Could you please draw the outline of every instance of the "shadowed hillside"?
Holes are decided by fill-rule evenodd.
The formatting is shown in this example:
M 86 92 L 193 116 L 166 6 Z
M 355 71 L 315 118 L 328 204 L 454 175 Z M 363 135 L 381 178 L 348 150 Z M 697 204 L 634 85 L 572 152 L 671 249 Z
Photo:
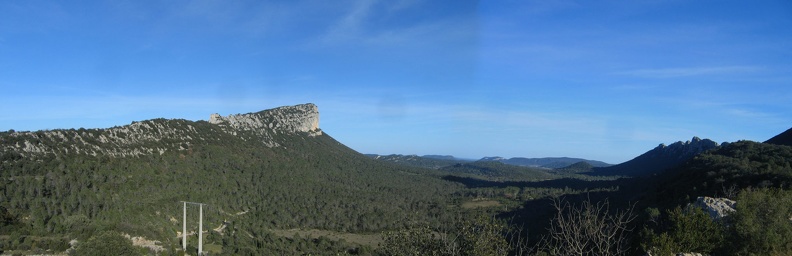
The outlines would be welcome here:
M 780 145 L 792 146 L 792 127 L 784 132 L 775 136 L 772 138 L 764 142 L 765 143 Z
M 719 143 L 713 141 L 708 139 L 701 139 L 697 137 L 693 137 L 693 139 L 685 142 L 676 142 L 670 145 L 661 144 L 655 148 L 629 161 L 613 166 L 601 168 L 595 168 L 594 171 L 597 175 L 605 175 L 640 176 L 657 173 L 682 163 L 698 154 L 718 147 Z

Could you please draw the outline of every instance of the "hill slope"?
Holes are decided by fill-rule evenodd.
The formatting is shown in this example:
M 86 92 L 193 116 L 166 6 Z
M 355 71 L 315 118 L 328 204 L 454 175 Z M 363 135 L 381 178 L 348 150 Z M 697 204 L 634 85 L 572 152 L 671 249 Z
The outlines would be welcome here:
M 655 148 L 629 161 L 613 166 L 601 168 L 595 168 L 594 172 L 599 175 L 641 176 L 659 172 L 680 164 L 705 151 L 719 147 L 719 143 L 713 141 L 708 139 L 701 139 L 693 136 L 692 140 L 684 142 L 679 141 L 667 146 L 665 144 L 661 144 Z
M 764 142 L 765 143 L 780 145 L 792 146 L 792 127 L 784 132 L 775 136 L 772 138 Z
M 476 162 L 456 164 L 439 169 L 449 175 L 475 178 L 483 180 L 494 181 L 534 181 L 545 180 L 559 177 L 549 173 L 542 169 L 520 166 L 509 165 L 496 161 L 476 161 Z
M 650 179 L 642 186 L 655 188 L 649 191 L 649 202 L 661 205 L 684 205 L 699 196 L 707 196 L 714 197 L 723 196 L 734 197 L 729 193 L 735 193 L 741 189 L 750 188 L 777 188 L 788 189 L 792 188 L 792 147 L 748 141 L 740 141 L 726 144 L 715 150 L 702 153 L 686 162 Z
M 405 219 L 420 222 L 438 222 L 444 215 L 444 196 L 454 192 L 458 185 L 420 174 L 421 170 L 374 161 L 346 147 L 318 128 L 318 108 L 313 103 L 226 117 L 212 115 L 209 122 L 199 121 L 154 119 L 107 129 L 81 129 L 0 133 L 0 204 L 13 219 L 0 227 L 0 237 L 13 231 L 17 234 L 50 237 L 64 243 L 74 238 L 84 239 L 101 230 L 113 230 L 160 241 L 166 246 L 178 247 L 177 232 L 181 231 L 181 200 L 206 203 L 204 227 L 227 226 L 226 232 L 210 231 L 207 243 L 213 243 L 238 254 L 247 254 L 266 249 L 275 250 L 278 243 L 267 230 L 297 228 L 330 230 L 346 232 L 371 232 L 402 227 Z

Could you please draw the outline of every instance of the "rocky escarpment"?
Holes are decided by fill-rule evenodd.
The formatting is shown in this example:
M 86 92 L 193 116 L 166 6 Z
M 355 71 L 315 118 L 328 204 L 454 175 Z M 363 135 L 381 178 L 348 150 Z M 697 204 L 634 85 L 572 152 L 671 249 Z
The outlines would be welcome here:
M 221 134 L 236 136 L 244 140 L 259 140 L 268 147 L 279 147 L 276 137 L 281 134 L 293 134 L 304 133 L 311 137 L 323 134 L 319 127 L 319 115 L 317 106 L 312 103 L 278 108 L 253 113 L 232 115 L 225 117 L 213 113 L 208 123 L 177 119 L 155 119 L 132 123 L 128 125 L 103 129 L 66 129 L 26 132 L 9 131 L 0 133 L 0 156 L 4 160 L 49 155 L 85 154 L 94 156 L 129 157 L 164 153 L 172 150 L 181 151 L 188 150 L 194 143 L 222 140 Z
M 701 139 L 697 137 L 693 137 L 692 140 L 684 142 L 679 141 L 667 146 L 665 144 L 661 144 L 653 150 L 648 152 L 650 157 L 668 157 L 680 159 L 688 159 L 704 151 L 718 147 L 720 144 L 714 141 L 707 139 Z
M 8 132 L 0 135 L 0 151 L 4 156 L 31 157 L 51 154 L 56 155 L 83 154 L 95 156 L 102 155 L 114 157 L 125 157 L 156 154 L 162 154 L 169 150 L 186 150 L 191 144 L 205 139 L 200 136 L 195 127 L 190 121 L 182 120 L 176 120 L 154 119 L 140 122 L 134 122 L 129 125 L 104 129 L 65 129 L 29 132 Z
M 322 135 L 322 131 L 319 128 L 319 114 L 317 105 L 310 104 L 282 107 L 255 113 L 241 114 L 231 115 L 224 117 L 218 114 L 212 114 L 208 122 L 219 126 L 226 132 L 236 136 L 240 135 L 240 132 L 251 132 L 261 139 L 264 144 L 270 147 L 281 146 L 273 139 L 275 135 L 284 134 L 306 133 L 310 136 Z

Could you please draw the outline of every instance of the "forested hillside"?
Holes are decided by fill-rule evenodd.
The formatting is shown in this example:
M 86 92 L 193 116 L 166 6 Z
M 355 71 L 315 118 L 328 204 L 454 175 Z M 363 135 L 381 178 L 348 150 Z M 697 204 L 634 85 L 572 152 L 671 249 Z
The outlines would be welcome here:
M 792 147 L 748 141 L 740 141 L 726 144 L 715 150 L 705 152 L 679 166 L 637 184 L 647 187 L 646 196 L 641 199 L 647 217 L 642 235 L 638 238 L 644 250 L 653 250 L 660 254 L 672 252 L 694 252 L 718 255 L 789 255 L 792 251 L 792 224 L 789 220 L 792 212 Z M 730 199 L 736 201 L 736 207 L 723 219 L 713 219 L 709 217 L 712 213 L 702 212 L 686 206 L 701 197 Z M 636 187 L 627 190 L 637 191 Z
M 166 248 L 180 248 L 176 233 L 181 231 L 182 201 L 206 203 L 204 228 L 226 228 L 208 233 L 208 243 L 231 252 L 246 254 L 263 249 L 289 245 L 272 237 L 270 231 L 296 228 L 358 233 L 367 233 L 400 228 L 413 222 L 437 224 L 446 217 L 446 197 L 461 186 L 419 174 L 421 170 L 374 161 L 346 147 L 315 127 L 308 131 L 292 130 L 291 126 L 270 122 L 260 121 L 279 116 L 300 117 L 311 114 L 298 108 L 289 107 L 238 116 L 237 124 L 259 120 L 266 130 L 234 128 L 233 123 L 157 119 L 109 129 L 78 129 L 29 132 L 5 132 L 0 135 L 1 158 L 0 173 L 0 203 L 7 218 L 0 230 L 0 237 L 5 249 L 43 249 L 64 250 L 72 239 L 85 240 L 106 229 L 159 241 Z M 197 219 L 193 217 L 190 224 L 196 226 Z
M 727 143 L 716 150 L 703 153 L 693 158 L 689 161 L 660 175 L 653 179 L 658 185 L 653 195 L 657 196 L 657 200 L 669 200 L 677 203 L 696 198 L 698 196 L 732 196 L 741 189 L 752 188 L 778 188 L 789 189 L 792 184 L 792 147 L 747 141 L 740 141 L 732 143 Z
M 553 175 L 542 169 L 520 166 L 510 165 L 495 161 L 478 161 L 469 163 L 459 163 L 441 168 L 440 170 L 450 175 L 465 177 L 469 177 L 492 181 L 532 181 L 545 180 L 553 178 L 559 178 L 559 176 Z

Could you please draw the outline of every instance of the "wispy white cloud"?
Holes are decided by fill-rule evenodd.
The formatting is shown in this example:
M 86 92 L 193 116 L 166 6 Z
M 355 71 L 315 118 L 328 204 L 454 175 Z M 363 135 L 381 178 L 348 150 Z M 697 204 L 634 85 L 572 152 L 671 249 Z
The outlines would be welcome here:
M 361 46 L 390 47 L 394 46 L 403 47 L 414 45 L 426 45 L 442 43 L 447 43 L 446 46 L 461 40 L 472 40 L 476 35 L 476 30 L 472 29 L 477 21 L 472 16 L 452 17 L 437 16 L 431 19 L 416 23 L 408 22 L 392 22 L 401 20 L 399 16 L 414 12 L 419 8 L 425 8 L 414 1 L 400 1 L 396 2 L 372 0 L 368 1 L 357 1 L 347 6 L 345 14 L 331 21 L 331 25 L 313 42 L 314 46 L 341 46 L 348 45 Z M 470 10 L 471 16 L 476 11 Z
M 754 73 L 762 70 L 762 67 L 750 66 L 713 66 L 711 67 L 694 67 L 672 68 L 644 69 L 631 70 L 616 72 L 616 74 L 648 78 L 672 78 L 696 76 L 715 75 L 739 74 Z
M 766 118 L 774 116 L 768 113 L 746 109 L 734 108 L 729 108 L 731 109 L 726 109 L 723 111 L 729 115 L 736 117 L 749 118 L 753 119 L 754 118 Z

